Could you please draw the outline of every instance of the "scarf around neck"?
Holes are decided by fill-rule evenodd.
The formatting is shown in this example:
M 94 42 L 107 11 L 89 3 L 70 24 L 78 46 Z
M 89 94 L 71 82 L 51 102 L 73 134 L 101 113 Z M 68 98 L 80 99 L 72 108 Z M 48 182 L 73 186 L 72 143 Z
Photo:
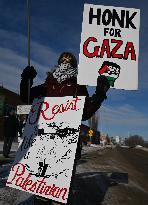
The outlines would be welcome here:
M 60 64 L 53 73 L 53 77 L 56 78 L 59 83 L 60 83 L 66 80 L 67 79 L 74 77 L 78 76 L 77 75 L 77 68 L 70 67 L 72 66 L 68 63 L 66 64 Z

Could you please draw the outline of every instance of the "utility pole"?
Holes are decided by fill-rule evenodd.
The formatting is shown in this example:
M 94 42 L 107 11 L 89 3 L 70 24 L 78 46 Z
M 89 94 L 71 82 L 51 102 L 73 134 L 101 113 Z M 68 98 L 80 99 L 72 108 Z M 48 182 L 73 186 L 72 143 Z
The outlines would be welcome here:
M 30 14 L 30 0 L 27 0 L 27 20 L 28 34 L 28 65 L 30 68 L 30 34 L 31 36 L 30 27 L 30 23 L 31 19 Z M 31 83 L 29 78 L 28 83 L 28 106 L 30 103 L 30 85 Z

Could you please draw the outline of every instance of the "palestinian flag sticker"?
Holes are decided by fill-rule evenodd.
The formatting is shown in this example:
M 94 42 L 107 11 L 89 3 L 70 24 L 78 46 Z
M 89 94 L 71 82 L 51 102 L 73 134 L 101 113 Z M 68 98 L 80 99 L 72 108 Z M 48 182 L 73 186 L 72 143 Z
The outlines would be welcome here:
M 120 66 L 115 63 L 107 61 L 104 61 L 101 67 L 98 72 L 99 72 L 100 75 L 106 76 L 110 84 L 110 86 L 114 87 L 114 84 L 117 78 L 119 77 L 120 73 L 120 68 L 121 70 Z

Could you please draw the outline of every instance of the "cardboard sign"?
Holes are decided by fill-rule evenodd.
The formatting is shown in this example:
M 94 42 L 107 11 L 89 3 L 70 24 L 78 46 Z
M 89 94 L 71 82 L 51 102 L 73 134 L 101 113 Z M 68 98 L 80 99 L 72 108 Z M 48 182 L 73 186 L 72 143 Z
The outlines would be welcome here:
M 139 44 L 139 37 L 140 15 L 140 9 L 116 7 L 85 4 L 84 7 L 83 20 L 81 37 L 80 52 L 79 58 L 78 81 L 79 84 L 94 86 L 98 85 L 97 84 L 97 77 L 100 75 L 105 75 L 110 82 L 112 88 L 122 89 L 129 90 L 136 90 L 138 87 L 138 66 Z
M 10 172 L 6 185 L 17 189 L 31 193 L 60 202 L 65 203 L 67 202 L 73 167 L 75 155 L 79 134 L 79 129 L 81 122 L 82 117 L 85 98 L 84 96 L 79 96 L 75 98 L 71 96 L 65 97 L 47 97 L 34 100 L 32 107 L 27 120 L 23 135 L 23 141 L 19 147 L 16 156 L 15 161 Z
M 17 114 L 20 114 L 18 115 L 23 114 L 29 114 L 29 113 L 31 109 L 31 105 L 18 105 L 17 108 Z

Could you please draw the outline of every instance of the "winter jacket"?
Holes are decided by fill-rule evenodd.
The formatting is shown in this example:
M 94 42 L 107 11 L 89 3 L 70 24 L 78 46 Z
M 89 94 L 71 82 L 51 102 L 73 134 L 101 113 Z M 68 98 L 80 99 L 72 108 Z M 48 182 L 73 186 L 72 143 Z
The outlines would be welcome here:
M 31 88 L 30 93 L 30 103 L 32 103 L 34 98 L 41 97 L 54 97 L 73 96 L 86 96 L 82 119 L 83 121 L 87 120 L 91 117 L 92 117 L 95 112 L 100 108 L 101 104 L 106 98 L 106 92 L 104 88 L 107 85 L 102 82 L 103 84 L 97 86 L 96 93 L 91 97 L 90 98 L 87 89 L 85 85 L 78 85 L 77 83 L 77 79 L 75 78 L 70 78 L 60 83 L 53 77 L 52 73 L 50 73 L 47 78 L 45 82 L 45 83 L 42 84 Z M 26 78 L 22 78 L 20 85 L 20 94 L 22 101 L 26 102 L 27 104 L 28 94 L 28 79 Z M 32 86 L 33 82 L 32 78 L 31 81 L 30 86 Z

